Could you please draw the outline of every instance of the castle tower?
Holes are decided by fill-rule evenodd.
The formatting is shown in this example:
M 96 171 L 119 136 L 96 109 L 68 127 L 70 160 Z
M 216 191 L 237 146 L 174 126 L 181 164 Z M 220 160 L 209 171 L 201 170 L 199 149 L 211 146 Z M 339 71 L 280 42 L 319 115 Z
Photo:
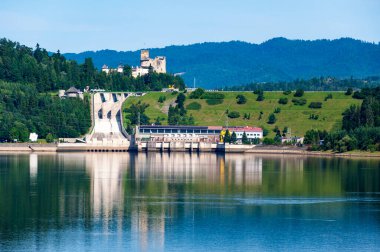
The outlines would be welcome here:
M 149 60 L 149 50 L 141 50 L 141 61 L 144 61 Z

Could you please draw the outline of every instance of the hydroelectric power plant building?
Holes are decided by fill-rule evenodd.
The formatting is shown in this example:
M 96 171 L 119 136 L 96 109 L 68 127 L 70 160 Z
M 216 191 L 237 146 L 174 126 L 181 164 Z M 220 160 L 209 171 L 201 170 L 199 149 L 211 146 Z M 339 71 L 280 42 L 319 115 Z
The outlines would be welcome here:
M 143 141 L 187 141 L 210 142 L 218 142 L 222 131 L 226 131 L 228 129 L 230 133 L 235 132 L 237 136 L 238 141 L 242 139 L 244 133 L 246 133 L 247 138 L 250 140 L 263 137 L 263 131 L 261 128 L 244 126 L 246 127 L 233 127 L 211 126 L 172 126 L 150 125 L 146 125 L 138 127 L 138 138 Z
M 220 134 L 223 129 L 221 126 L 172 126 L 150 125 L 146 125 L 138 127 L 138 132 L 137 137 L 142 141 L 181 141 L 204 142 L 217 142 L 219 138 Z

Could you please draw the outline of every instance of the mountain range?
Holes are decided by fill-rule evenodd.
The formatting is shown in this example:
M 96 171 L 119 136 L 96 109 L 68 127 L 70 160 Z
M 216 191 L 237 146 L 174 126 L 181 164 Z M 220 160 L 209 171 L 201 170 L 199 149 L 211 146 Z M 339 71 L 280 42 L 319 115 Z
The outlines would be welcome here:
M 371 43 L 349 38 L 344 38 L 333 40 L 291 40 L 284 38 L 275 38 L 259 44 L 238 41 L 222 42 L 210 42 L 178 46 L 170 46 L 163 48 L 150 48 L 150 57 L 161 56 L 167 56 L 167 70 L 171 73 L 183 73 L 183 78 L 188 86 L 193 86 L 194 78 L 197 86 L 208 88 L 221 88 L 226 86 L 239 85 L 255 82 L 268 82 L 291 81 L 297 79 L 307 79 L 315 77 L 328 76 L 339 78 L 361 78 L 380 75 L 380 43 Z M 139 65 L 140 51 L 124 51 L 102 50 L 98 51 L 88 51 L 80 53 L 64 53 L 65 58 L 76 60 L 81 64 L 85 58 L 91 57 L 95 65 L 99 70 L 105 64 L 111 67 L 115 67 L 120 64 L 127 64 L 133 66 Z

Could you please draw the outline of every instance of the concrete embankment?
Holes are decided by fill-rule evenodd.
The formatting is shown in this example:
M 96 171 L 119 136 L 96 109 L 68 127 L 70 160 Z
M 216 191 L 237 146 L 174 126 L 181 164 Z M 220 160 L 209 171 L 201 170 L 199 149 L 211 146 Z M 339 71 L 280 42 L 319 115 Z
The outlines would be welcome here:
M 46 144 L 28 143 L 4 143 L 0 144 L 0 152 L 34 152 L 32 151 L 39 152 L 56 152 L 57 150 L 57 145 L 55 144 Z
M 253 154 L 286 155 L 300 155 L 309 156 L 332 157 L 363 158 L 380 158 L 380 152 L 371 153 L 369 152 L 352 152 L 344 153 L 322 152 L 315 152 L 307 151 L 306 148 L 300 148 L 289 146 L 284 147 L 272 146 L 254 146 L 232 145 L 218 145 L 214 144 L 209 146 L 196 146 L 200 149 L 192 148 L 185 148 L 185 146 L 181 146 L 181 148 L 172 148 L 175 146 L 169 146 L 172 147 L 167 149 L 162 146 L 156 146 L 146 149 L 139 148 L 131 146 L 130 147 L 122 146 L 93 146 L 82 143 L 70 144 L 48 144 L 26 143 L 4 143 L 0 145 L 0 152 L 11 152 L 15 153 L 22 152 L 125 152 L 129 151 L 152 152 L 158 151 L 181 152 L 191 152 L 195 151 L 204 152 L 240 153 Z
M 282 147 L 274 146 L 257 146 L 253 148 L 246 151 L 244 152 L 246 153 L 263 154 L 273 154 L 280 155 L 278 154 L 289 155 L 305 155 L 309 156 L 332 157 L 340 157 L 365 158 L 369 157 L 376 158 L 380 158 L 380 153 L 378 152 L 373 153 L 369 152 L 363 152 L 357 151 L 359 152 L 336 153 L 332 152 L 314 151 L 307 151 L 306 148 L 299 148 L 291 146 Z

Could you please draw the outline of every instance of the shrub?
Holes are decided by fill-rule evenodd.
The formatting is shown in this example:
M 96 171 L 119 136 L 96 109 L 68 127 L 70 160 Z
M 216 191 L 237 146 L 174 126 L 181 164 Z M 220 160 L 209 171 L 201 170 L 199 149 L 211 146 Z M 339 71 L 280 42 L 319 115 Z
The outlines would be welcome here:
M 263 92 L 263 90 L 254 90 L 253 93 L 255 94 L 259 94 Z
M 200 104 L 197 102 L 192 102 L 186 106 L 186 109 L 191 110 L 200 110 L 201 108 L 201 104 Z
M 292 93 L 292 91 L 290 90 L 285 90 L 287 91 L 283 91 L 283 93 L 284 95 L 288 95 Z
M 264 137 L 268 135 L 269 134 L 269 130 L 267 128 L 263 127 L 261 127 L 263 130 L 263 135 Z
M 356 99 L 364 99 L 365 97 L 365 95 L 359 91 L 356 91 L 354 92 L 352 97 Z
M 333 98 L 331 93 L 329 94 L 325 97 L 324 101 L 328 101 L 326 100 L 331 99 Z
M 345 95 L 349 95 L 347 96 L 352 95 L 353 91 L 353 89 L 352 88 L 348 88 L 346 92 L 345 91 Z
M 192 99 L 197 99 L 201 98 L 201 97 L 205 92 L 206 91 L 202 88 L 197 88 L 196 90 L 190 93 L 189 98 Z
M 205 92 L 201 97 L 201 99 L 224 99 L 225 97 L 226 96 L 222 93 L 214 92 Z
M 239 118 L 240 117 L 240 113 L 236 111 L 232 111 L 228 113 L 228 117 L 231 118 Z
M 240 94 L 236 96 L 237 104 L 245 104 L 247 102 L 247 98 L 243 95 Z
M 281 110 L 278 106 L 276 109 L 275 107 L 274 113 L 280 113 L 281 111 Z
M 259 95 L 258 96 L 256 100 L 257 101 L 263 101 L 265 99 L 264 95 L 264 91 L 262 90 L 256 90 L 252 93 Z
M 307 102 L 307 100 L 303 98 L 295 99 L 296 98 L 292 99 L 292 103 L 293 101 L 294 105 L 301 106 L 305 105 Z
M 312 113 L 309 117 L 309 119 L 314 120 L 318 120 L 319 119 L 319 115 L 313 114 Z
M 159 104 L 160 103 L 162 103 L 166 100 L 166 96 L 160 96 L 158 99 Z
M 309 108 L 313 108 L 317 109 L 322 108 L 322 103 L 320 102 L 312 102 L 309 104 Z
M 288 98 L 284 97 L 283 97 L 281 98 L 280 98 L 278 102 L 279 104 L 283 104 L 284 105 L 288 103 Z
M 304 94 L 304 90 L 302 89 L 297 89 L 294 95 L 294 97 L 302 97 Z
M 221 104 L 225 101 L 222 99 L 207 99 L 206 102 L 208 105 L 216 105 Z
M 272 138 L 264 138 L 263 143 L 265 145 L 274 145 L 275 143 L 274 139 Z
M 269 117 L 268 118 L 268 122 L 266 123 L 270 124 L 274 124 L 277 120 L 276 116 L 272 113 L 272 115 L 271 113 Z

